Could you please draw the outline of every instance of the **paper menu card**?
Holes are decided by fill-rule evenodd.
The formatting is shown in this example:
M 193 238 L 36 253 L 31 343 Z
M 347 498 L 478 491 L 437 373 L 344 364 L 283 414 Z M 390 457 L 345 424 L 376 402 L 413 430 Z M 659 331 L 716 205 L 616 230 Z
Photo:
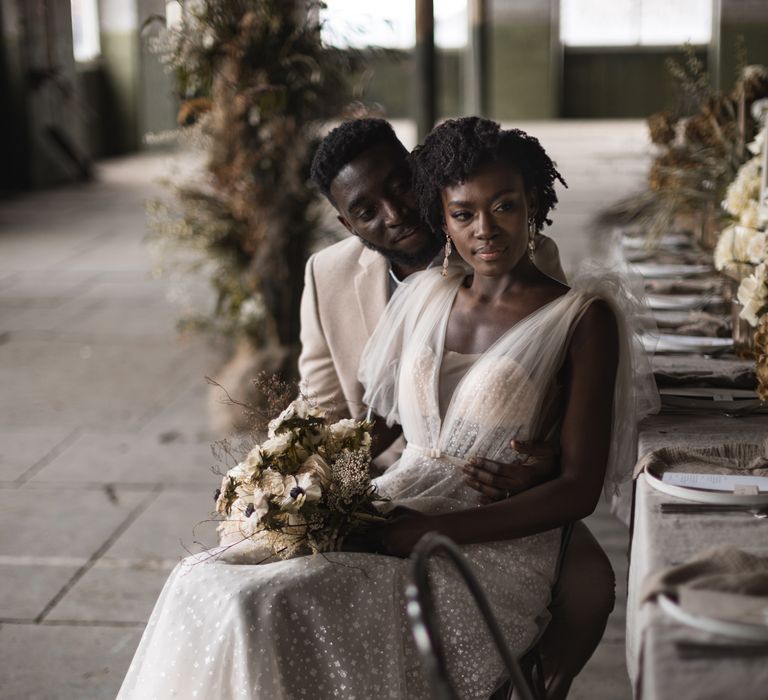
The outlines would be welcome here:
M 662 476 L 662 482 L 687 488 L 705 489 L 732 493 L 747 489 L 752 490 L 756 487 L 760 493 L 768 493 L 768 477 L 744 475 L 718 474 L 711 474 L 676 472 L 665 472 Z

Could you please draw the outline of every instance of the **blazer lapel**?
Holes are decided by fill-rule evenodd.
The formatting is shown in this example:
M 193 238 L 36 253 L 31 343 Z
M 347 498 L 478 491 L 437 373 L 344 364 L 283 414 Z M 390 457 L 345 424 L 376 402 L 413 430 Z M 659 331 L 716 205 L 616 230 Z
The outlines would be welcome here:
M 372 334 L 386 306 L 389 296 L 389 266 L 387 260 L 380 254 L 368 248 L 364 248 L 359 259 L 361 269 L 357 274 L 354 281 L 355 290 L 360 313 L 366 328 L 368 337 Z

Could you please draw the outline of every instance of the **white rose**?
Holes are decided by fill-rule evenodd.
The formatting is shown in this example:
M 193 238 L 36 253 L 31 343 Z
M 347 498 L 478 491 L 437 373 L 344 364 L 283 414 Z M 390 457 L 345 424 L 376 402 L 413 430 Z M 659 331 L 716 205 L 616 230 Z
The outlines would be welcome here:
M 227 471 L 227 476 L 235 479 L 238 481 L 248 481 L 253 474 L 253 470 L 249 469 L 247 465 L 243 462 L 241 462 Z
M 765 232 L 759 232 L 751 238 L 747 246 L 747 250 L 746 251 L 748 259 L 754 264 L 758 264 L 764 261 L 768 255 L 768 237 Z
M 744 306 L 746 306 L 754 300 L 757 292 L 759 282 L 754 274 L 742 279 L 737 292 L 737 297 L 740 303 Z
M 274 436 L 270 438 L 261 445 L 261 454 L 268 457 L 274 457 L 282 455 L 291 447 L 294 437 L 293 433 L 289 432 L 285 432 Z
M 739 216 L 746 207 L 749 201 L 758 197 L 760 182 L 760 157 L 755 157 L 743 164 L 739 170 L 734 180 L 727 188 L 723 207 L 734 216 Z
M 277 431 L 282 425 L 284 423 L 292 419 L 296 416 L 296 410 L 293 403 L 280 413 L 278 417 L 270 421 L 268 425 L 268 434 L 270 438 L 275 437 Z
M 323 458 L 317 454 L 313 454 L 303 462 L 300 472 L 302 473 L 306 472 L 315 475 L 323 486 L 329 486 L 332 476 L 331 468 Z
M 764 305 L 755 301 L 751 301 L 743 307 L 739 314 L 739 317 L 747 321 L 753 327 L 757 326 L 758 322 L 758 313 L 763 306 Z
M 359 428 L 359 424 L 357 421 L 350 419 L 342 419 L 330 426 L 329 431 L 334 438 L 341 440 L 349 438 L 354 436 Z
M 768 98 L 763 98 L 752 103 L 751 108 L 751 112 L 753 117 L 756 121 L 760 121 L 764 112 L 768 110 Z
M 305 398 L 300 398 L 295 400 L 276 418 L 269 422 L 269 436 L 272 438 L 283 423 L 295 418 L 305 420 L 310 417 L 319 418 L 324 418 L 325 412 L 319 408 L 310 404 Z
M 746 204 L 741 213 L 739 219 L 741 225 L 755 230 L 759 225 L 758 204 L 756 200 L 750 199 Z
M 240 322 L 244 325 L 251 325 L 256 323 L 264 318 L 266 314 L 266 308 L 261 297 L 247 299 L 240 305 L 239 314 Z
M 204 48 L 209 49 L 213 47 L 216 43 L 216 37 L 214 33 L 209 29 L 204 34 L 202 42 Z
M 261 475 L 259 482 L 259 486 L 263 491 L 271 496 L 278 497 L 283 497 L 285 490 L 285 478 L 278 471 L 271 469 L 266 469 Z
M 260 446 L 256 445 L 248 454 L 245 460 L 245 464 L 250 468 L 257 469 L 262 465 L 263 460 Z
M 758 155 L 761 153 L 765 136 L 765 132 L 762 130 L 758 132 L 756 137 L 747 147 L 753 155 Z M 768 103 L 768 99 L 764 100 L 760 101 Z M 756 103 L 753 103 L 753 107 Z
M 738 225 L 735 227 L 734 246 L 734 255 L 736 262 L 744 262 L 748 260 L 747 251 L 750 242 L 759 232 L 754 228 Z
M 714 263 L 717 270 L 724 270 L 733 260 L 732 252 L 735 228 L 734 226 L 727 226 L 721 233 L 715 248 L 714 255 Z

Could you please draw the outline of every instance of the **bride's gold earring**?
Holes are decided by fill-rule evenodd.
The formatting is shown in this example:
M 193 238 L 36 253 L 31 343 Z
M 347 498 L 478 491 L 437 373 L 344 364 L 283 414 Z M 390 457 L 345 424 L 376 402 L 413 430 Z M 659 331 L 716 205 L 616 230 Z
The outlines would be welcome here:
M 536 230 L 535 225 L 535 221 L 532 217 L 528 222 L 528 234 L 529 234 L 527 247 L 528 249 L 528 256 L 532 263 L 535 259 L 535 253 L 536 247 L 535 240 Z
M 450 256 L 452 252 L 452 243 L 450 237 L 446 233 L 446 240 L 441 275 L 444 277 L 446 277 L 448 273 L 449 261 Z

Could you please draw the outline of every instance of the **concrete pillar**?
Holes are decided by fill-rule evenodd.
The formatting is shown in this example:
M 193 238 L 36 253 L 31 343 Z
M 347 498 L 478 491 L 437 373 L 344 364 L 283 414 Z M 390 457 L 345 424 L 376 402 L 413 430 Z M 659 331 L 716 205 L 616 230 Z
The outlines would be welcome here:
M 468 5 L 469 32 L 468 59 L 467 63 L 465 95 L 467 100 L 466 113 L 483 116 L 487 115 L 489 107 L 488 90 L 490 79 L 489 49 L 488 45 L 489 31 L 489 0 L 469 0 Z
M 492 118 L 500 120 L 549 119 L 559 116 L 559 86 L 562 56 L 559 38 L 559 0 L 490 0 L 490 15 L 492 58 L 490 65 L 490 111 Z
M 179 104 L 176 94 L 176 88 L 173 75 L 169 73 L 160 61 L 160 57 L 150 51 L 148 40 L 150 36 L 158 31 L 158 26 L 147 27 L 145 34 L 139 37 L 138 111 L 137 117 L 140 139 L 149 133 L 156 133 L 175 128 Z M 165 0 L 138 0 L 138 19 L 140 27 L 152 15 L 165 16 Z M 142 143 L 142 147 L 148 147 L 146 143 Z
M 436 60 L 434 38 L 434 16 L 432 0 L 416 0 L 416 35 L 415 58 L 415 78 L 414 82 L 417 130 L 417 138 L 421 142 L 434 125 L 436 120 L 436 97 L 437 93 L 436 78 Z
M 100 116 L 102 122 L 104 155 L 111 155 L 129 152 L 139 149 L 140 143 L 139 118 L 139 83 L 140 67 L 139 22 L 137 0 L 99 0 L 100 35 L 102 56 L 101 63 L 103 78 L 102 112 Z

